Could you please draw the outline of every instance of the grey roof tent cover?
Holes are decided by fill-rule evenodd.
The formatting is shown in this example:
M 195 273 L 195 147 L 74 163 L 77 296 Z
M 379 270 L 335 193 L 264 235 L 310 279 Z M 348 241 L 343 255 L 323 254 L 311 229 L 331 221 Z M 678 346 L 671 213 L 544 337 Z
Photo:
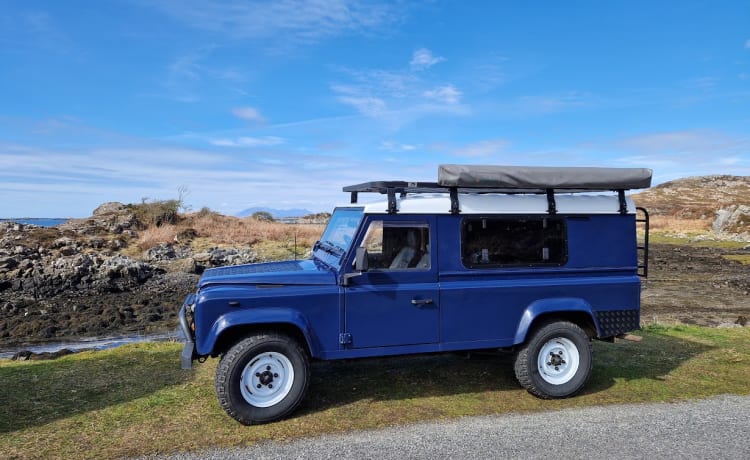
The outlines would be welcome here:
M 478 165 L 439 165 L 438 184 L 447 187 L 478 188 L 538 189 L 601 190 L 622 190 L 648 188 L 651 184 L 652 170 L 645 168 L 564 167 L 541 167 Z

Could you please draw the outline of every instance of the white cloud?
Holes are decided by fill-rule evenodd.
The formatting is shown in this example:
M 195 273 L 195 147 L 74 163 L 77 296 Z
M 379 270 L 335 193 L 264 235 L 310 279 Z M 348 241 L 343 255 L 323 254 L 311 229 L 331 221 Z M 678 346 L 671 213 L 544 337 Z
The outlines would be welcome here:
M 434 56 L 430 50 L 425 48 L 422 48 L 415 51 L 410 62 L 410 65 L 413 70 L 424 70 L 436 64 L 445 60 L 445 58 L 438 56 Z
M 453 154 L 463 157 L 485 157 L 500 153 L 507 147 L 508 143 L 506 140 L 498 139 L 493 140 L 486 140 L 477 142 L 453 149 Z
M 722 133 L 706 130 L 691 130 L 687 131 L 677 131 L 646 134 L 633 137 L 620 141 L 620 145 L 640 152 L 664 154 L 690 153 L 699 154 L 715 154 L 732 151 L 750 146 L 750 142 L 746 139 L 735 138 Z
M 375 97 L 365 96 L 360 97 L 348 96 L 339 96 L 337 100 L 345 104 L 353 107 L 362 114 L 371 117 L 376 117 L 384 113 L 386 109 L 386 103 L 381 99 Z
M 176 197 L 178 187 L 187 184 L 190 190 L 189 205 L 196 209 L 206 206 L 231 214 L 255 205 L 302 207 L 315 211 L 331 210 L 335 203 L 347 200 L 348 196 L 340 192 L 343 186 L 389 176 L 388 169 L 379 158 L 362 158 L 355 156 L 328 155 L 318 151 L 313 156 L 291 149 L 269 152 L 259 151 L 250 157 L 229 151 L 222 152 L 185 148 L 166 148 L 162 145 L 137 147 L 78 149 L 74 152 L 4 144 L 0 143 L 0 192 L 4 200 L 2 217 L 64 217 L 87 216 L 103 201 L 139 202 L 142 198 L 165 199 Z
M 461 91 L 460 91 L 452 85 L 446 85 L 437 87 L 431 90 L 424 91 L 423 96 L 429 99 L 448 104 L 458 104 L 462 95 Z
M 166 67 L 166 77 L 163 85 L 167 90 L 171 98 L 181 102 L 196 102 L 201 99 L 201 94 L 207 86 L 215 90 L 218 87 L 230 87 L 227 89 L 234 92 L 238 91 L 233 86 L 246 80 L 245 74 L 233 67 L 225 67 L 212 65 L 211 59 L 216 46 L 208 45 L 174 58 Z
M 574 108 L 582 107 L 588 104 L 589 96 L 573 91 L 572 91 L 565 94 L 557 96 L 525 96 L 518 98 L 512 109 L 513 113 L 517 113 L 531 115 L 539 115 L 562 112 Z
M 266 39 L 278 46 L 279 42 L 298 43 L 313 43 L 323 39 L 349 33 L 367 33 L 398 21 L 401 16 L 400 7 L 383 2 L 352 0 L 285 0 L 275 1 L 231 0 L 220 2 L 207 2 L 200 0 L 166 0 L 150 4 L 176 20 L 194 28 L 219 33 L 240 39 Z
M 209 140 L 209 143 L 216 146 L 227 147 L 267 147 L 280 145 L 286 142 L 282 138 L 274 136 L 266 136 L 264 137 L 239 137 L 235 139 L 222 138 Z
M 419 147 L 414 145 L 409 144 L 405 144 L 392 141 L 385 140 L 381 142 L 380 149 L 389 151 L 393 152 L 404 151 L 413 151 Z
M 253 107 L 246 106 L 248 107 L 237 107 L 232 109 L 232 114 L 237 117 L 244 120 L 256 122 L 264 122 L 265 118 L 261 114 L 259 110 Z

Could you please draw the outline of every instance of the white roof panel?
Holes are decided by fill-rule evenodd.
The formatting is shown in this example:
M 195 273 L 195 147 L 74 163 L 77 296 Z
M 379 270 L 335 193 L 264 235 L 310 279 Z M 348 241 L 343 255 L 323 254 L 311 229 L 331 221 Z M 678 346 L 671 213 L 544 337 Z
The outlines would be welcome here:
M 512 194 L 459 194 L 460 214 L 548 214 L 548 203 L 546 195 Z M 562 194 L 555 194 L 556 209 L 558 214 L 618 214 L 620 209 L 619 198 L 615 195 Z M 450 214 L 451 202 L 448 194 L 414 194 L 403 198 L 397 197 L 398 212 L 406 214 Z M 388 200 L 381 200 L 376 202 L 346 205 L 364 207 L 367 214 L 387 214 Z M 629 214 L 635 214 L 635 205 L 631 199 L 626 197 L 627 209 Z

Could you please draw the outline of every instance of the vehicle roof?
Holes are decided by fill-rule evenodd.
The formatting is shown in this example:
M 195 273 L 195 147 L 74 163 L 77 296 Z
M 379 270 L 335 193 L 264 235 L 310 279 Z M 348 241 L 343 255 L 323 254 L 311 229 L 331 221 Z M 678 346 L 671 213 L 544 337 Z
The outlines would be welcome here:
M 534 194 L 483 194 L 459 193 L 460 214 L 549 214 L 549 203 L 546 195 Z M 555 193 L 556 210 L 558 214 L 620 214 L 620 202 L 617 195 L 585 194 L 575 194 Z M 444 192 L 434 194 L 411 194 L 404 197 L 396 196 L 397 210 L 398 214 L 451 214 L 451 201 L 449 195 Z M 338 207 L 363 207 L 366 214 L 388 214 L 388 200 L 379 200 L 373 202 L 354 204 L 348 204 Z M 631 198 L 626 196 L 627 214 L 635 214 L 636 207 Z

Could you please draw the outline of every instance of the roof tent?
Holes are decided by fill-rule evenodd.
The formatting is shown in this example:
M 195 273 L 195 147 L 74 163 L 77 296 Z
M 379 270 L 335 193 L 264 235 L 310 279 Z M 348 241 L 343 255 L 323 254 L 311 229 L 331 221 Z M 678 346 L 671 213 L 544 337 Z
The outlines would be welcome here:
M 388 194 L 388 213 L 397 213 L 396 193 L 403 197 L 410 193 L 449 193 L 451 198 L 451 213 L 460 213 L 458 193 L 547 194 L 549 214 L 556 214 L 556 206 L 554 196 L 556 192 L 571 193 L 613 191 L 618 193 L 621 214 L 628 213 L 624 190 L 647 188 L 651 186 L 652 170 L 644 168 L 559 167 L 541 167 L 478 165 L 457 165 L 450 164 L 438 166 L 438 182 L 375 181 L 344 187 L 342 191 L 351 193 L 351 203 L 357 203 L 359 192 Z

